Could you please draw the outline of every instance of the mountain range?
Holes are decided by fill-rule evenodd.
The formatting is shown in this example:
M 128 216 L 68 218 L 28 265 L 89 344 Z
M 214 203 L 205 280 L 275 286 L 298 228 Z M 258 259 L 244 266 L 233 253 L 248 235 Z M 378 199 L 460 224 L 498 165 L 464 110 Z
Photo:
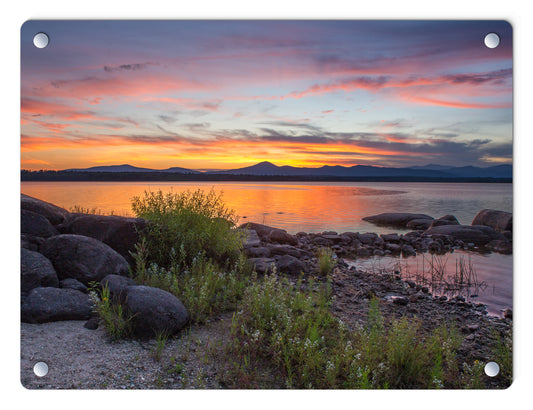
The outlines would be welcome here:
M 235 169 L 219 171 L 202 172 L 185 168 L 175 167 L 161 170 L 136 167 L 129 164 L 105 166 L 100 166 L 82 169 L 67 169 L 62 172 L 99 172 L 122 173 L 169 173 L 215 175 L 270 176 L 313 177 L 337 177 L 342 178 L 356 177 L 360 178 L 369 177 L 414 177 L 437 178 L 512 178 L 512 165 L 508 164 L 485 167 L 466 166 L 460 167 L 445 166 L 436 164 L 430 164 L 423 166 L 416 166 L 404 168 L 398 168 L 357 165 L 349 167 L 341 166 L 324 166 L 316 168 L 285 166 L 278 166 L 266 161 L 251 166 Z

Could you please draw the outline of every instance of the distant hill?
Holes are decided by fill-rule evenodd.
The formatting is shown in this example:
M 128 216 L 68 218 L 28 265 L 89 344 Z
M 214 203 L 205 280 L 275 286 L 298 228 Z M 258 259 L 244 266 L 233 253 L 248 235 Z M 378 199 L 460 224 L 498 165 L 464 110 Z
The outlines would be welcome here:
M 512 178 L 512 165 L 501 165 L 485 168 L 469 166 L 463 167 L 453 167 L 431 164 L 422 167 L 398 168 L 393 168 L 358 165 L 350 167 L 338 166 L 324 166 L 317 168 L 296 167 L 288 166 L 277 166 L 269 162 L 265 161 L 252 166 L 230 170 L 210 172 L 213 174 L 238 175 L 271 176 L 317 176 L 330 177 L 420 177 L 443 178 Z
M 279 166 L 266 161 L 250 166 L 236 169 L 226 170 L 199 171 L 178 167 L 173 167 L 161 170 L 137 167 L 128 164 L 92 167 L 79 169 L 69 169 L 57 171 L 37 171 L 21 170 L 21 180 L 51 180 L 108 181 L 218 181 L 241 180 L 260 181 L 264 180 L 287 181 L 416 181 L 443 182 L 512 182 L 513 172 L 512 165 L 507 164 L 488 167 L 480 167 L 472 166 L 456 167 L 434 164 L 401 168 L 371 166 L 367 165 L 343 166 L 325 166 L 313 168 L 307 167 Z
M 99 166 L 81 169 L 67 169 L 63 172 L 104 172 L 125 173 L 136 172 L 140 173 L 155 172 L 182 173 L 200 173 L 197 171 L 178 167 L 174 167 L 162 170 L 153 169 L 136 167 L 128 164 L 121 165 Z

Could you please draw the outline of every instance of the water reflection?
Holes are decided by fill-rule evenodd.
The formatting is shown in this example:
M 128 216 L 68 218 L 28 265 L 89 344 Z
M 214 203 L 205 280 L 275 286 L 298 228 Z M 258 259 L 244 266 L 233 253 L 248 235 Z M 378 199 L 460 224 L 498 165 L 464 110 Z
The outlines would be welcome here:
M 398 257 L 379 257 L 361 258 L 348 263 L 359 269 L 376 273 L 396 271 L 405 280 L 411 280 L 429 287 L 434 295 L 444 295 L 448 296 L 461 295 L 473 302 L 486 304 L 489 314 L 500 315 L 502 310 L 512 306 L 512 296 L 513 262 L 512 255 L 492 254 L 482 254 L 457 250 L 453 253 L 439 256 L 427 254 L 420 254 L 406 258 Z

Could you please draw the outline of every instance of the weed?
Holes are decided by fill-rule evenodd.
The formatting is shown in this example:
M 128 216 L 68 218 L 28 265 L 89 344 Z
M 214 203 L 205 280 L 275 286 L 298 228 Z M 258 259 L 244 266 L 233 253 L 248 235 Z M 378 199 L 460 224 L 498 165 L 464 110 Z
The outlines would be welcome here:
M 98 292 L 94 282 L 90 289 L 90 296 L 93 306 L 94 311 L 98 314 L 101 319 L 108 334 L 112 340 L 117 340 L 132 336 L 132 326 L 131 321 L 132 317 L 127 314 L 121 304 L 113 303 L 110 297 L 110 292 L 106 284 L 99 292 Z
M 158 332 L 156 335 L 155 344 L 154 348 L 152 350 L 152 356 L 155 360 L 159 362 L 161 360 L 162 354 L 166 344 L 168 337 L 168 335 L 164 332 Z
M 331 248 L 324 247 L 319 249 L 317 253 L 318 265 L 318 272 L 320 276 L 326 276 L 330 274 L 333 270 L 336 264 L 336 256 Z

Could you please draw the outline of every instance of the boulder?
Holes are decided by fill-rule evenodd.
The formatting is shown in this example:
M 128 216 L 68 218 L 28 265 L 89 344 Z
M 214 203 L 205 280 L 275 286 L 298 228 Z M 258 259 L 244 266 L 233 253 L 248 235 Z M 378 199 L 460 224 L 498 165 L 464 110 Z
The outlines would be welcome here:
M 22 234 L 21 237 L 21 248 L 24 248 L 33 251 L 38 252 L 40 248 L 40 246 L 44 243 L 45 239 L 45 238 L 35 236 L 31 235 Z
M 497 231 L 512 231 L 512 213 L 501 211 L 488 209 L 484 209 L 477 214 L 472 222 L 472 225 L 481 225 L 488 226 L 492 228 Z
M 394 243 L 399 243 L 401 239 L 401 238 L 397 233 L 393 233 L 391 234 L 381 234 L 380 236 L 385 242 Z
M 293 246 L 298 244 L 298 241 L 296 237 L 290 234 L 285 231 L 280 229 L 272 230 L 268 237 L 268 240 L 275 243 L 293 245 Z
M 261 257 L 257 258 L 250 258 L 247 260 L 247 264 L 259 274 L 265 274 L 272 271 L 273 267 L 275 264 L 275 260 L 271 258 Z
M 424 214 L 406 213 L 384 213 L 380 214 L 361 218 L 365 221 L 378 225 L 398 227 L 407 228 L 407 223 L 413 220 L 419 220 L 424 219 L 433 220 L 433 217 Z
M 409 221 L 406 225 L 407 229 L 419 230 L 427 230 L 431 225 L 434 221 L 435 220 L 429 219 L 414 219 Z
M 270 250 L 266 247 L 253 247 L 249 248 L 246 248 L 244 251 L 246 255 L 250 258 L 256 258 L 269 257 L 270 255 Z
M 40 287 L 32 290 L 25 300 L 22 306 L 21 317 L 23 322 L 32 323 L 40 323 L 65 320 L 86 320 L 90 318 L 92 313 L 92 306 L 88 295 L 73 289 L 64 289 L 53 287 Z
M 241 229 L 244 233 L 245 240 L 243 245 L 244 249 L 247 249 L 253 247 L 258 247 L 261 245 L 261 241 L 256 231 L 251 229 Z
M 114 274 L 110 274 L 103 278 L 100 283 L 101 287 L 105 287 L 109 290 L 110 296 L 114 300 L 119 302 L 123 302 L 125 297 L 127 288 L 130 286 L 137 286 L 136 282 L 132 279 L 128 277 Z
M 270 255 L 289 255 L 297 258 L 301 257 L 302 253 L 303 252 L 299 249 L 290 245 L 269 244 L 267 247 L 269 250 Z
M 22 209 L 21 212 L 21 234 L 30 235 L 28 236 L 47 237 L 53 236 L 59 234 L 58 230 L 50 223 L 50 221 L 43 216 L 34 212 Z
M 181 301 L 172 294 L 161 289 L 147 286 L 128 286 L 125 291 L 125 297 L 124 306 L 127 312 L 131 317 L 134 334 L 140 337 L 153 337 L 159 334 L 164 334 L 168 336 L 174 335 L 186 326 L 190 319 L 190 315 Z
M 291 274 L 299 274 L 305 271 L 305 267 L 304 263 L 297 258 L 293 256 L 289 255 L 283 255 L 276 258 L 276 265 L 278 272 L 282 273 Z
M 71 278 L 67 278 L 62 280 L 59 282 L 59 287 L 65 289 L 72 289 L 77 290 L 84 293 L 87 293 L 88 289 L 84 284 L 75 279 Z
M 59 282 L 57 274 L 50 260 L 38 252 L 31 251 L 23 248 L 21 250 L 21 292 L 29 292 L 33 289 L 39 287 L 59 287 Z
M 499 239 L 501 240 L 496 239 L 496 240 L 491 241 L 485 245 L 487 249 L 491 250 L 491 251 L 503 254 L 512 254 L 513 252 L 513 247 L 512 242 L 509 241 L 504 239 Z
M 109 274 L 127 274 L 129 271 L 129 266 L 124 257 L 105 244 L 93 238 L 77 235 L 64 234 L 62 235 L 54 236 L 46 240 L 42 246 L 41 251 L 52 263 L 58 275 L 59 279 L 74 278 L 87 285 L 92 281 L 100 281 Z
M 490 227 L 475 225 L 477 226 L 465 225 L 444 225 L 430 228 L 425 233 L 429 235 L 435 235 L 438 237 L 441 235 L 452 237 L 468 243 L 473 243 L 477 245 L 484 245 L 495 239 L 499 239 L 500 235 Z
M 252 222 L 248 222 L 238 227 L 238 229 L 246 229 L 255 231 L 261 240 L 267 242 L 274 242 L 284 244 L 297 245 L 298 241 L 297 237 L 289 234 L 284 230 Z
M 364 234 L 359 234 L 358 240 L 363 244 L 373 244 L 376 240 L 378 237 L 379 236 L 375 233 L 362 233 Z
M 70 213 L 66 210 L 50 203 L 28 196 L 24 194 L 21 194 L 21 209 L 33 212 L 38 214 L 44 217 L 49 220 L 52 225 L 57 225 L 64 221 L 69 214 Z
M 402 256 L 406 257 L 408 256 L 412 256 L 416 255 L 416 252 L 412 246 L 407 244 L 405 244 L 401 246 Z
M 129 252 L 135 250 L 135 246 L 139 240 L 139 233 L 145 229 L 147 224 L 146 220 L 139 218 L 85 214 L 71 214 L 71 216 L 58 226 L 58 230 L 63 234 L 69 234 L 80 235 L 94 238 L 106 244 L 123 256 L 130 262 L 134 262 L 133 261 Z
M 450 225 L 459 225 L 459 221 L 457 219 L 454 215 L 446 215 L 442 217 L 434 220 L 429 227 L 430 228 L 435 226 Z

